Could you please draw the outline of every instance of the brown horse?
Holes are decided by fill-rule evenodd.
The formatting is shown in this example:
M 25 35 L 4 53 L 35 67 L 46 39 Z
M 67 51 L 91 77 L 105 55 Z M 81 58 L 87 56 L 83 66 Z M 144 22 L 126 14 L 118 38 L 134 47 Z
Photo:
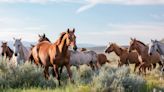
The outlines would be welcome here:
M 39 34 L 38 36 L 39 38 L 38 42 L 41 42 L 46 41 L 50 42 L 50 40 L 46 37 L 45 33 L 42 35 Z
M 149 47 L 142 42 L 135 39 L 131 39 L 129 50 L 130 53 L 131 51 L 136 50 L 141 56 L 143 62 L 145 62 L 141 64 L 139 70 L 141 73 L 141 68 L 142 68 L 146 75 L 146 70 L 143 69 L 145 69 L 147 68 L 145 67 L 150 68 L 150 64 L 153 65 L 154 69 L 156 65 L 156 63 L 159 63 L 159 65 L 163 65 L 162 64 L 160 60 L 160 56 L 158 52 L 154 53 L 151 55 L 148 54 Z
M 7 47 L 7 42 L 2 42 L 1 48 L 2 46 L 2 51 L 1 55 L 4 56 L 6 55 L 6 58 L 9 58 L 9 61 L 12 57 L 14 52 L 13 53 L 13 49 L 12 51 L 8 45 Z
M 70 63 L 69 65 L 70 59 L 70 54 L 67 47 L 72 46 L 75 51 L 77 49 L 76 42 L 76 37 L 74 33 L 75 31 L 75 30 L 74 28 L 71 32 L 68 28 L 67 32 L 65 32 L 61 33 L 61 34 L 58 40 L 53 44 L 47 41 L 44 41 L 37 44 L 32 50 L 32 54 L 34 58 L 34 60 L 36 63 L 37 64 L 42 64 L 44 67 L 44 75 L 47 80 L 49 78 L 49 74 L 48 71 L 50 66 L 52 66 L 54 70 L 55 76 L 58 80 L 59 82 L 59 86 L 60 84 L 60 75 L 58 71 L 58 68 L 64 66 L 65 66 L 68 72 L 70 80 L 71 78 L 72 80 L 72 73 L 70 69 Z
M 109 63 L 111 62 L 107 59 L 106 55 L 101 53 L 102 54 L 98 54 L 97 56 L 98 60 L 97 65 L 100 65 L 101 66 L 105 64 L 105 63 Z
M 105 51 L 105 53 L 110 53 L 114 51 L 116 54 L 117 55 L 120 57 L 120 62 L 119 60 L 118 66 L 122 66 L 124 64 L 128 65 L 130 63 L 131 64 L 135 64 L 134 73 L 136 70 L 136 69 L 142 61 L 141 61 L 137 52 L 130 52 L 130 54 L 126 48 L 119 47 L 117 44 L 113 43 L 111 44 L 110 45 Z
M 42 35 L 39 34 L 38 36 L 39 38 L 38 43 L 45 41 L 51 42 L 50 41 L 46 36 L 45 33 Z M 34 61 L 34 62 L 37 66 L 39 64 L 35 62 L 33 57 L 32 53 L 31 53 L 29 59 L 29 61 Z M 31 44 L 31 50 L 32 52 L 32 49 L 36 46 Z

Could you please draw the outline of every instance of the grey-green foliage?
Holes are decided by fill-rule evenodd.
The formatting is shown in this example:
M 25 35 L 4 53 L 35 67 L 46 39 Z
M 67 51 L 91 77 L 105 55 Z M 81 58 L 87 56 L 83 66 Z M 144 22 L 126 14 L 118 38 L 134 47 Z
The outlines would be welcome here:
M 76 67 L 71 67 L 72 72 L 73 74 L 73 78 L 75 82 L 75 85 L 87 85 L 91 87 L 94 91 L 107 91 L 107 92 L 111 91 L 115 92 L 116 90 L 117 92 L 121 90 L 121 92 L 129 91 L 132 92 L 139 92 L 145 84 L 145 80 L 141 77 L 133 74 L 130 74 L 130 70 L 129 67 L 124 67 L 116 68 L 112 67 L 107 64 L 96 71 L 94 71 L 89 67 L 87 65 L 81 66 L 79 70 L 76 69 Z M 26 63 L 22 65 L 16 66 L 5 62 L 9 62 L 10 61 L 5 61 L 1 59 L 0 64 L 0 88 L 28 88 L 32 87 L 51 88 L 56 88 L 58 83 L 56 79 L 51 76 L 49 80 L 45 80 L 44 76 L 43 75 L 43 68 L 41 67 L 35 66 L 34 64 Z M 66 86 L 70 84 L 66 83 L 68 82 L 68 75 L 66 69 L 64 68 L 62 73 L 61 76 L 61 81 L 62 85 Z
M 43 76 L 43 69 L 40 67 L 38 67 L 29 63 L 25 63 L 25 64 L 19 66 L 13 65 L 9 63 L 8 63 L 5 61 L 0 61 L 0 87 L 3 88 L 19 88 L 36 87 L 49 87 L 51 88 L 56 86 L 56 80 L 54 78 L 50 78 L 50 80 L 45 80 Z

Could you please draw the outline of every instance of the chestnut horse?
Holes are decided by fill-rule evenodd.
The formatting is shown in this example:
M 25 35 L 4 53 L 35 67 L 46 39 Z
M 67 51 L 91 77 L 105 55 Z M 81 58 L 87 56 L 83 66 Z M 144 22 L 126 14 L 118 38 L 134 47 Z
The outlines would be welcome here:
M 60 75 L 58 69 L 60 67 L 65 66 L 68 72 L 70 80 L 71 78 L 72 80 L 72 73 L 70 69 L 70 52 L 68 51 L 68 47 L 71 46 L 72 46 L 75 51 L 77 49 L 76 42 L 76 37 L 74 33 L 75 31 L 75 29 L 74 28 L 71 32 L 68 28 L 67 32 L 65 32 L 61 33 L 61 34 L 58 40 L 53 44 L 47 41 L 44 41 L 37 44 L 32 50 L 32 55 L 34 58 L 34 62 L 35 60 L 36 64 L 42 64 L 44 67 L 44 75 L 47 80 L 49 77 L 49 67 L 51 67 L 52 66 L 54 70 L 55 76 L 57 79 L 59 83 L 59 85 L 61 85 L 60 82 Z
M 143 67 L 145 67 L 150 68 L 150 64 L 154 66 L 152 67 L 155 68 L 157 62 L 158 63 L 160 64 L 158 65 L 162 65 L 160 58 L 160 54 L 157 52 L 155 52 L 150 55 L 148 53 L 149 47 L 142 42 L 135 39 L 131 39 L 129 50 L 130 53 L 131 51 L 135 50 L 141 55 L 142 59 L 143 62 L 145 62 L 141 64 L 139 70 L 141 73 L 141 68 L 145 70 L 144 71 L 146 75 L 146 70 L 145 69 L 147 69 Z
M 38 38 L 39 36 L 38 43 L 45 41 L 51 42 L 50 41 L 46 36 L 45 33 L 42 35 L 41 36 L 39 33 Z M 32 55 L 32 53 L 30 53 L 29 61 L 34 61 L 34 59 Z M 31 44 L 31 52 L 32 50 L 32 49 L 36 46 Z M 33 62 L 37 64 L 35 65 L 39 65 L 35 62 Z
M 111 45 L 110 43 L 110 47 L 109 45 L 105 51 L 105 53 L 110 53 L 114 51 L 116 54 L 116 55 L 120 57 L 120 62 L 119 60 L 118 66 L 122 66 L 124 64 L 128 65 L 130 63 L 131 64 L 135 64 L 134 73 L 136 70 L 136 69 L 142 61 L 141 60 L 138 53 L 136 52 L 130 52 L 130 54 L 126 48 L 119 47 L 117 44 L 113 43 Z
M 8 45 L 7 47 L 7 42 L 2 42 L 1 49 L 2 47 L 2 51 L 1 55 L 3 56 L 7 56 L 5 57 L 10 59 L 9 60 L 12 58 L 14 51 L 13 53 L 13 49 L 12 51 Z
M 97 56 L 98 60 L 97 65 L 100 65 L 101 66 L 105 64 L 105 63 L 109 63 L 111 62 L 107 59 L 106 55 L 101 53 L 102 54 L 98 54 Z

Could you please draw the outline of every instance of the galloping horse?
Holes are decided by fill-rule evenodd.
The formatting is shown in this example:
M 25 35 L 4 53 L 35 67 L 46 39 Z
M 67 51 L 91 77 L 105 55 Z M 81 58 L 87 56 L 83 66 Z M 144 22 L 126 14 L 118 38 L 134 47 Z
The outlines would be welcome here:
M 12 58 L 13 54 L 13 49 L 12 51 L 8 45 L 7 47 L 7 42 L 2 42 L 1 48 L 2 46 L 2 51 L 1 55 L 3 56 L 7 56 L 5 57 L 10 59 L 9 60 Z
M 21 61 L 25 62 L 25 61 L 29 60 L 30 50 L 28 49 L 22 44 L 21 39 L 17 39 L 13 38 L 15 40 L 14 45 L 14 51 L 15 49 L 14 54 L 17 58 L 17 63 L 20 64 L 21 64 Z
M 60 75 L 58 69 L 60 67 L 65 66 L 68 72 L 70 80 L 71 78 L 72 80 L 72 73 L 70 69 L 70 52 L 68 51 L 68 47 L 71 46 L 72 46 L 75 51 L 77 49 L 76 42 L 76 37 L 74 33 L 75 31 L 75 29 L 74 28 L 71 32 L 70 29 L 68 29 L 67 32 L 65 32 L 61 33 L 61 34 L 58 40 L 53 44 L 47 41 L 44 41 L 37 44 L 32 50 L 32 54 L 34 58 L 34 61 L 38 64 L 42 64 L 44 67 L 44 75 L 47 80 L 49 77 L 49 75 L 48 70 L 49 72 L 49 67 L 51 67 L 52 66 L 54 70 L 55 76 L 58 80 L 60 86 L 61 85 L 60 82 Z
M 117 55 L 120 57 L 120 62 L 119 60 L 118 66 L 122 66 L 124 64 L 128 65 L 130 63 L 131 64 L 135 64 L 134 73 L 136 70 L 136 69 L 142 61 L 141 60 L 138 53 L 136 52 L 128 52 L 128 51 L 125 47 L 125 49 L 118 46 L 117 44 L 113 43 L 111 45 L 110 43 L 110 47 L 109 45 L 105 51 L 105 53 L 110 53 L 114 51 L 116 54 Z
M 129 52 L 133 51 L 134 50 L 135 50 L 141 55 L 142 59 L 143 62 L 145 62 L 141 64 L 139 70 L 141 73 L 141 68 L 144 67 L 146 67 L 148 64 L 150 66 L 151 63 L 155 69 L 156 63 L 159 63 L 161 66 L 161 63 L 159 55 L 157 52 L 152 54 L 153 55 L 149 55 L 148 53 L 149 47 L 140 41 L 139 41 L 135 39 L 131 39 L 131 44 L 130 45 Z M 147 68 L 144 68 L 144 71 L 146 75 L 146 70 L 145 69 Z

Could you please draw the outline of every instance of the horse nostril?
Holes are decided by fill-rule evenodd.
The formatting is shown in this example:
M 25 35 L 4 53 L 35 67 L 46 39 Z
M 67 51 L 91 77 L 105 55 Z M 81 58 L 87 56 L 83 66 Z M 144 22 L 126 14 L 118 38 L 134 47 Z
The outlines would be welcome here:
M 4 56 L 4 53 L 0 54 L 3 56 Z
M 77 50 L 77 46 L 73 47 L 74 50 L 76 51 Z
M 17 56 L 17 53 L 15 53 L 15 56 Z
M 152 53 L 149 54 L 152 55 Z

